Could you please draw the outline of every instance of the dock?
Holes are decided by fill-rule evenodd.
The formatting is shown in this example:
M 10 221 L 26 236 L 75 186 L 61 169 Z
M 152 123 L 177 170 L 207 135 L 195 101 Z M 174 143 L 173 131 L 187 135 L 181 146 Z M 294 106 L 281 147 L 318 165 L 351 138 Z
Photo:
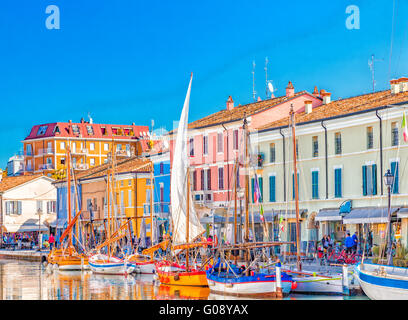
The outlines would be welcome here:
M 45 261 L 49 252 L 49 251 L 41 251 L 27 250 L 0 250 L 0 259 L 14 259 L 18 260 L 35 261 L 40 262 L 44 261 L 45 258 Z

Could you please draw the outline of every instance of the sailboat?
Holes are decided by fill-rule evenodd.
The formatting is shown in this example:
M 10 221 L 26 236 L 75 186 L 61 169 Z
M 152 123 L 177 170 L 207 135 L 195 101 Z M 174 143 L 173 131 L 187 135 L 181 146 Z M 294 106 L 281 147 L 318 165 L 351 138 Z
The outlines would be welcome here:
M 167 243 L 161 243 L 156 246 L 155 244 L 155 240 L 157 236 L 155 231 L 154 216 L 153 193 L 153 187 L 154 183 L 153 170 L 151 172 L 151 179 L 150 186 L 151 184 L 150 203 L 150 216 L 151 238 L 151 248 L 145 249 L 141 254 L 135 253 L 129 256 L 128 259 L 129 263 L 135 266 L 135 272 L 145 274 L 152 274 L 156 272 L 155 265 L 157 261 L 154 257 L 155 251 L 161 248 L 165 248 L 167 245 Z M 140 240 L 144 241 L 146 237 L 146 230 L 145 219 L 142 220 L 142 225 L 140 229 Z
M 158 278 L 162 284 L 173 285 L 198 286 L 207 286 L 207 281 L 206 274 L 204 269 L 209 261 L 190 261 L 190 256 L 191 250 L 207 245 L 207 242 L 195 242 L 205 231 L 200 222 L 194 207 L 190 190 L 190 174 L 188 169 L 187 134 L 188 116 L 192 77 L 192 73 L 180 120 L 176 140 L 173 159 L 173 165 L 171 175 L 171 212 L 173 227 L 173 232 L 171 242 L 171 247 L 172 259 L 163 260 L 156 263 L 156 270 Z M 179 255 L 185 251 L 185 261 L 179 260 Z
M 248 148 L 249 138 L 246 118 L 244 118 L 244 123 L 243 128 L 244 130 L 245 160 L 245 238 L 242 244 L 237 243 L 237 208 L 236 204 L 237 194 L 237 179 L 235 179 L 234 189 L 235 195 L 234 226 L 234 245 L 222 247 L 218 248 L 219 257 L 217 263 L 207 271 L 207 278 L 211 293 L 217 294 L 247 297 L 268 297 L 266 296 L 279 297 L 289 294 L 294 284 L 291 276 L 280 270 L 281 265 L 279 260 L 275 261 L 268 261 L 267 265 L 261 263 L 259 255 L 251 261 L 251 253 L 258 249 L 279 245 L 284 243 L 249 242 L 249 187 L 248 166 L 249 158 Z M 241 249 L 244 253 L 244 265 L 237 267 L 237 257 Z M 227 253 L 234 256 L 234 264 L 225 258 Z M 238 163 L 236 162 L 235 169 L 238 170 Z
M 295 293 L 333 294 L 349 294 L 348 287 L 349 283 L 344 283 L 344 281 L 349 281 L 348 277 L 344 277 L 341 273 L 328 274 L 323 272 L 315 271 L 306 272 L 302 271 L 300 248 L 300 232 L 299 209 L 298 180 L 297 173 L 296 135 L 295 130 L 295 113 L 293 110 L 293 105 L 291 105 L 290 118 L 292 130 L 293 146 L 294 180 L 295 201 L 296 215 L 296 269 L 282 269 L 286 272 L 293 275 L 293 279 L 297 285 L 291 290 Z
M 68 144 L 67 149 L 67 198 L 68 220 L 68 225 L 59 240 L 61 247 L 59 248 L 54 247 L 47 257 L 47 262 L 51 265 L 60 269 L 61 270 L 79 270 L 88 269 L 88 259 L 86 255 L 78 253 L 76 249 L 72 243 L 72 230 L 79 217 L 81 213 L 81 209 L 71 220 L 71 157 L 70 148 Z M 63 246 L 63 241 L 68 235 L 68 242 L 65 248 Z M 75 190 L 76 193 L 76 187 Z
M 89 256 L 89 266 L 93 273 L 127 275 L 135 270 L 134 266 L 128 263 L 126 256 L 122 259 L 113 255 L 113 250 L 112 245 L 121 239 L 126 235 L 125 230 L 128 226 L 129 220 L 125 221 L 114 233 L 114 222 L 119 225 L 119 222 L 113 219 L 116 212 L 115 183 L 115 165 L 113 151 L 112 154 L 112 171 L 107 167 L 107 199 L 108 204 L 107 208 L 108 216 L 107 221 L 108 219 L 107 239 L 96 247 L 96 253 Z M 101 249 L 106 247 L 106 253 L 101 253 Z

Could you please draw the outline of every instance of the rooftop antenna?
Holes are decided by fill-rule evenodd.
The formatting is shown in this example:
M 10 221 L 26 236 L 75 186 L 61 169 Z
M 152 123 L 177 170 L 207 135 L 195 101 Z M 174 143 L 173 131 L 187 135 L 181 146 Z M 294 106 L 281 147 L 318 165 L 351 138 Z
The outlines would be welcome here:
M 253 62 L 253 68 L 252 72 L 253 76 L 253 98 L 254 102 L 256 101 L 256 97 L 255 84 L 255 67 L 256 65 L 254 60 Z
M 374 54 L 372 54 L 371 59 L 372 60 L 368 60 L 368 64 L 372 74 L 372 78 L 373 92 L 375 92 L 376 81 L 375 80 L 375 67 L 374 63 L 377 61 L 383 61 L 383 59 L 376 59 L 374 58 Z
M 266 92 L 265 90 L 266 94 L 266 98 L 268 98 L 268 80 L 267 69 L 268 61 L 268 57 L 266 57 L 265 60 L 265 69 L 264 67 L 265 72 L 265 76 L 266 84 L 265 82 L 266 86 L 265 88 Z

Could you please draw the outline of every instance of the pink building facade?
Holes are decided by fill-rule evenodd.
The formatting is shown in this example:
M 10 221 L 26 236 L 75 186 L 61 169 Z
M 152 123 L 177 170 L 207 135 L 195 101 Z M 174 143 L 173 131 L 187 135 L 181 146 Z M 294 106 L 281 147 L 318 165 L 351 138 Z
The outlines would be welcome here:
M 244 172 L 242 166 L 244 158 L 243 122 L 244 114 L 247 118 L 249 130 L 254 131 L 267 124 L 288 116 L 292 104 L 296 113 L 302 113 L 308 108 L 313 108 L 330 101 L 330 94 L 323 91 L 319 94 L 316 88 L 313 94 L 303 91 L 294 94 L 293 84 L 289 82 L 285 96 L 274 98 L 245 105 L 234 106 L 232 98 L 228 98 L 225 109 L 189 124 L 189 156 L 192 178 L 193 198 L 196 204 L 203 205 L 209 208 L 232 207 L 230 201 L 234 199 L 234 187 L 235 179 L 233 171 L 236 159 L 240 164 L 239 174 L 237 178 L 238 192 L 244 188 Z M 170 135 L 170 160 L 172 165 L 175 135 Z

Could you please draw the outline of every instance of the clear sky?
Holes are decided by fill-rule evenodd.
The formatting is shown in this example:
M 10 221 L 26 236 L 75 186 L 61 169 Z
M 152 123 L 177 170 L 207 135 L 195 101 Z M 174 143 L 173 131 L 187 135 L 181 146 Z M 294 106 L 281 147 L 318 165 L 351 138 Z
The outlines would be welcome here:
M 291 0 L 258 0 L 156 1 L 123 0 L 119 1 L 61 0 L 1 0 L 0 7 L 0 102 L 2 113 L 0 120 L 0 166 L 4 168 L 9 157 L 22 148 L 22 142 L 33 125 L 50 122 L 86 119 L 89 111 L 95 123 L 105 123 L 150 125 L 150 120 L 155 119 L 155 127 L 163 126 L 170 130 L 179 118 L 189 80 L 190 72 L 194 73 L 190 104 L 190 122 L 226 107 L 225 102 L 230 94 L 237 105 L 252 102 L 252 61 L 256 62 L 256 90 L 261 98 L 265 98 L 264 58 L 268 56 L 268 77 L 277 89 L 274 95 L 283 95 L 288 81 L 292 80 L 296 91 L 305 90 L 312 92 L 315 85 L 332 93 L 332 100 L 370 92 L 372 88 L 371 75 L 368 62 L 372 54 L 383 61 L 376 62 L 376 90 L 389 89 L 389 78 L 408 76 L 408 1 L 402 0 L 391 0 Z M 49 15 L 44 11 L 48 5 L 58 5 L 60 12 L 60 30 L 48 30 L 44 22 Z M 354 4 L 360 9 L 360 30 L 346 29 L 346 7 Z M 391 65 L 390 60 L 393 13 L 394 25 Z

